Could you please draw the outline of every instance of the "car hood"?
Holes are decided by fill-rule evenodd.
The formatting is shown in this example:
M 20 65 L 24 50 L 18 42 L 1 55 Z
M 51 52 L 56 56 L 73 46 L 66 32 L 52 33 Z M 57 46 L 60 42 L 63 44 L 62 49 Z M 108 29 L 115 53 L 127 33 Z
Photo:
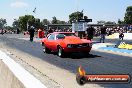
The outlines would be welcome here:
M 64 40 L 65 42 L 65 43 L 69 44 L 73 44 L 86 43 L 91 43 L 91 41 L 84 39 L 80 39 L 79 37 L 73 36 L 66 36 Z

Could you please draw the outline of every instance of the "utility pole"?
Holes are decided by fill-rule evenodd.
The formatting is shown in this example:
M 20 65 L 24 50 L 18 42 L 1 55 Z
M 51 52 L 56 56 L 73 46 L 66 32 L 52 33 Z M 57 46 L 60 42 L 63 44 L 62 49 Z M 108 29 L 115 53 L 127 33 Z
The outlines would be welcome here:
M 79 31 L 78 22 L 78 18 L 79 20 L 78 14 L 79 16 L 78 12 L 80 12 L 78 10 L 79 6 L 79 2 L 80 1 L 76 0 L 76 4 L 77 8 L 76 6 L 77 10 L 77 22 L 76 20 L 77 26 L 77 34 L 79 37 L 78 29 Z

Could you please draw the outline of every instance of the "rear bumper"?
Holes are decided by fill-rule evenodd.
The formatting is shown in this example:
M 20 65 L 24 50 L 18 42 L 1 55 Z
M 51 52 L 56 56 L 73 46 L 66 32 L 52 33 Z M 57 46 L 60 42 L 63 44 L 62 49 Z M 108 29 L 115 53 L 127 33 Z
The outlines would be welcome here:
M 69 53 L 73 53 L 76 52 L 74 53 L 79 52 L 90 52 L 90 51 L 92 47 L 86 47 L 84 48 L 64 48 L 64 52 Z

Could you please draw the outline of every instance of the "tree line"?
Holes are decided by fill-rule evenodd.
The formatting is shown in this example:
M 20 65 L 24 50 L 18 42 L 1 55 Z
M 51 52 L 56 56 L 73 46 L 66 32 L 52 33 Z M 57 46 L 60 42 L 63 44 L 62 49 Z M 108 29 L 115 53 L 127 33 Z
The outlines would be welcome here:
M 12 23 L 12 27 L 8 26 L 7 25 L 6 19 L 1 18 L 0 21 L 0 29 L 4 28 L 12 30 L 16 30 L 18 27 L 21 31 L 25 31 L 29 28 L 27 27 L 34 26 L 36 28 L 44 28 L 44 26 L 46 26 L 50 24 L 72 24 L 70 23 L 75 22 L 79 19 L 88 19 L 88 16 L 84 16 L 83 11 L 76 11 L 78 12 L 74 12 L 69 15 L 69 20 L 68 22 L 59 20 L 54 16 L 54 18 L 53 16 L 51 21 L 50 21 L 47 19 L 43 19 L 42 22 L 39 18 L 35 18 L 33 15 L 29 15 L 21 16 L 17 19 L 14 19 L 14 22 Z M 126 9 L 125 16 L 124 15 L 124 20 L 120 20 L 119 18 L 118 23 L 119 24 L 132 24 L 132 6 L 128 6 Z M 97 21 L 97 24 L 116 24 L 116 22 L 108 21 L 108 22 L 101 20 L 102 21 Z

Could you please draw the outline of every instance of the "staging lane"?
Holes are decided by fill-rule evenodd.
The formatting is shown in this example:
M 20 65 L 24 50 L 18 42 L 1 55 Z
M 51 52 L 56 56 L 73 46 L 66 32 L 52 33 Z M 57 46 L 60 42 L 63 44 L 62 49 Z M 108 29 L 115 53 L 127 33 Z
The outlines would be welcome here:
M 105 74 L 116 73 L 121 74 L 119 73 L 126 74 L 124 73 L 132 75 L 132 58 L 130 57 L 123 56 L 111 54 L 105 53 L 100 52 L 92 50 L 90 53 L 90 56 L 84 56 L 81 54 L 73 54 L 68 56 L 64 58 L 61 58 L 54 54 L 44 54 L 42 51 L 42 45 L 41 47 L 40 43 L 33 42 L 32 44 L 31 42 L 24 40 L 22 40 L 14 38 L 9 38 L 5 36 L 0 36 L 0 42 L 4 42 L 5 45 L 11 47 L 15 50 L 17 51 L 18 50 L 22 51 L 22 52 L 30 54 L 32 57 L 36 57 L 40 59 L 45 62 L 47 62 L 58 67 L 69 71 L 75 74 L 78 67 L 78 66 L 82 65 L 88 74 L 97 74 L 95 73 L 101 74 Z M 124 88 L 128 88 L 132 85 L 131 84 L 125 85 L 115 84 L 109 85 L 111 84 L 100 84 L 101 87 L 107 87 Z M 39 68 L 41 68 L 45 65 L 41 65 L 41 67 Z

